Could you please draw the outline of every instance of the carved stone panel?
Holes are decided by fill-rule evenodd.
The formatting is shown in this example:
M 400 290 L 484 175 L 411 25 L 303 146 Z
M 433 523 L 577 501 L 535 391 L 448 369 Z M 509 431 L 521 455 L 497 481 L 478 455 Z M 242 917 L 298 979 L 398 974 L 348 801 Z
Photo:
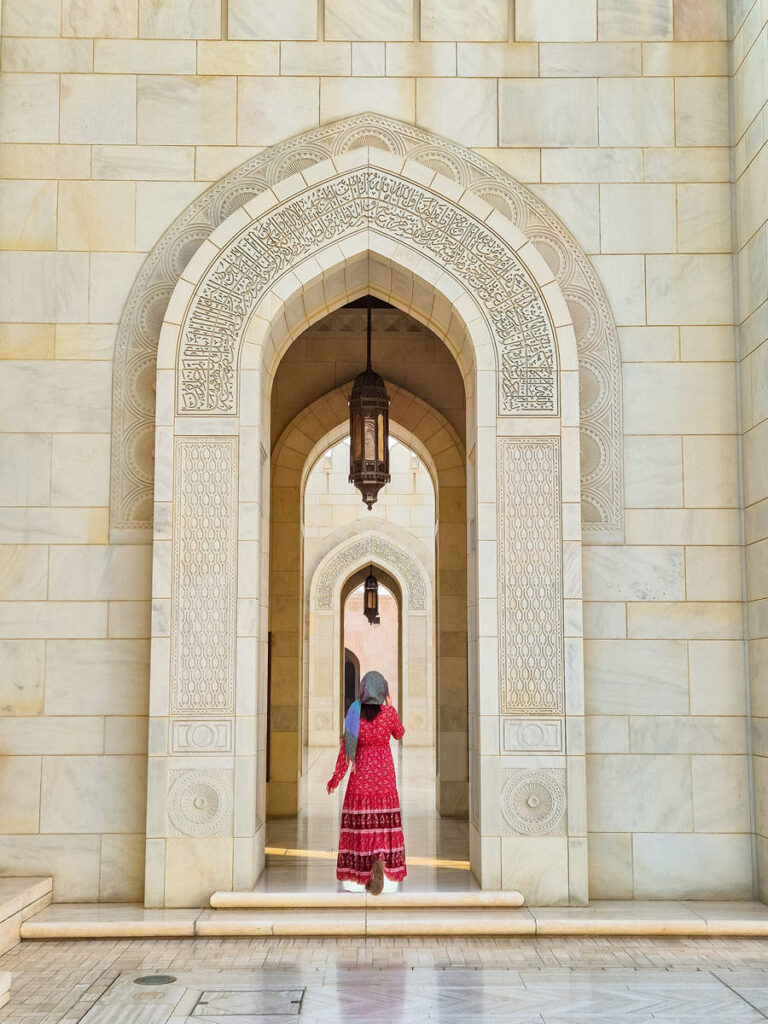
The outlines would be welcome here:
M 236 412 L 238 399 L 235 375 L 239 348 L 247 320 L 262 296 L 299 261 L 360 229 L 373 228 L 432 257 L 448 273 L 468 288 L 480 305 L 497 349 L 498 411 L 502 415 L 558 412 L 557 344 L 549 311 L 530 272 L 507 242 L 485 224 L 429 188 L 377 168 L 363 168 L 340 176 L 300 193 L 242 230 L 221 252 L 193 298 L 182 329 L 178 376 L 178 412 L 224 414 Z
M 174 719 L 171 725 L 171 752 L 175 754 L 219 754 L 232 752 L 232 719 L 210 719 L 202 720 L 194 718 L 190 719 Z
M 566 786 L 564 769 L 504 769 L 501 795 L 501 806 L 503 822 L 502 829 L 503 834 L 515 834 L 528 836 L 565 835 Z
M 172 555 L 171 644 L 171 714 L 176 715 L 208 716 L 234 713 L 234 699 L 237 574 L 237 439 L 232 436 L 205 438 L 180 436 L 175 439 L 174 460 L 174 511 Z
M 563 752 L 563 720 L 558 718 L 546 719 L 521 718 L 523 719 L 502 719 L 502 752 L 509 753 L 531 751 L 551 753 Z
M 231 835 L 233 809 L 232 772 L 220 770 L 187 770 L 169 772 L 168 813 L 172 832 L 193 837 L 221 835 Z
M 498 438 L 498 582 L 500 709 L 502 714 L 550 713 L 563 714 L 564 705 L 563 602 L 559 438 Z

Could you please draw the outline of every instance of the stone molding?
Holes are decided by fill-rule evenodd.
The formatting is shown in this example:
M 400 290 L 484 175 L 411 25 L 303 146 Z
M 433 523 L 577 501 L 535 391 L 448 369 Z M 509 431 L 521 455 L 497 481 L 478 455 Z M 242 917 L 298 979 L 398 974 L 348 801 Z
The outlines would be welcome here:
M 623 463 L 620 358 L 615 328 L 605 295 L 586 255 L 565 226 L 537 197 L 489 161 L 459 145 L 408 124 L 368 112 L 302 134 L 262 152 L 220 180 L 189 205 L 162 236 L 145 261 L 130 292 L 118 328 L 114 368 L 111 515 L 112 537 L 147 535 L 152 526 L 154 417 L 154 382 L 160 329 L 170 296 L 184 268 L 201 244 L 226 217 L 270 186 L 331 157 L 368 145 L 407 158 L 443 175 L 504 213 L 535 245 L 555 275 L 571 314 L 579 353 L 582 463 L 582 518 L 585 531 L 615 535 L 623 529 Z
M 319 611 L 331 611 L 333 607 L 333 597 L 339 578 L 349 574 L 350 569 L 369 558 L 374 560 L 380 559 L 386 568 L 390 566 L 398 570 L 405 582 L 409 611 L 424 611 L 427 607 L 427 588 L 423 572 L 416 562 L 401 548 L 378 535 L 372 534 L 357 538 L 331 553 L 318 569 L 314 593 L 314 608 Z

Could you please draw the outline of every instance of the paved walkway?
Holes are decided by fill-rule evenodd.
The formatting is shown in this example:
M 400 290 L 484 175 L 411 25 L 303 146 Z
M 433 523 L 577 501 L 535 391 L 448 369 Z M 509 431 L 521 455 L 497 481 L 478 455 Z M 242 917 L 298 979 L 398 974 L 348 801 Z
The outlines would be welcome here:
M 755 939 L 530 939 L 417 940 L 332 940 L 264 939 L 25 942 L 0 959 L 0 971 L 12 971 L 12 998 L 0 1014 L 1 1024 L 224 1024 L 503 1024 L 694 1024 L 740 1024 L 768 1020 L 768 941 Z M 137 985 L 134 979 L 161 973 L 176 979 L 162 986 Z

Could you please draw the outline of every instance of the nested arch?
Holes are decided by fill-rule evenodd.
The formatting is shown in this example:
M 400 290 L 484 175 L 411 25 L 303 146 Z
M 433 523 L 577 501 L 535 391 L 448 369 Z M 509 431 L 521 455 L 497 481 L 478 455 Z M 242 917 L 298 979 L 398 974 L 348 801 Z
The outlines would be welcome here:
M 219 224 L 246 203 L 299 170 L 307 176 L 326 159 L 352 153 L 361 146 L 374 147 L 371 152 L 407 157 L 413 166 L 439 172 L 447 181 L 447 191 L 471 210 L 476 196 L 486 201 L 523 232 L 550 267 L 568 307 L 585 384 L 581 391 L 582 515 L 586 531 L 615 534 L 622 526 L 622 472 L 620 363 L 616 332 L 604 293 L 588 259 L 565 226 L 538 198 L 485 158 L 433 134 L 379 115 L 361 114 L 302 134 L 267 150 L 242 165 L 198 197 L 168 229 L 147 258 L 130 293 L 119 325 L 114 369 L 111 525 L 113 538 L 140 538 L 152 526 L 153 477 L 154 375 L 160 329 L 169 299 L 184 266 Z

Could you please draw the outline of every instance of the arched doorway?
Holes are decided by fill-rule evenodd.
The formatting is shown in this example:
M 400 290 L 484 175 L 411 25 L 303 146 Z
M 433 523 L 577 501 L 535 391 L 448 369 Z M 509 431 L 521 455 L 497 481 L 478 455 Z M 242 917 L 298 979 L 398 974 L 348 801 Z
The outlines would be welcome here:
M 566 637 L 563 601 L 580 602 L 579 463 L 578 363 L 570 314 L 556 281 L 530 242 L 505 216 L 438 175 L 374 150 L 360 149 L 287 180 L 276 193 L 245 204 L 201 246 L 169 302 L 158 360 L 155 575 L 155 599 L 170 602 L 168 636 L 159 623 L 153 650 L 153 718 L 164 720 L 171 747 L 198 715 L 221 722 L 221 745 L 190 745 L 182 761 L 162 745 L 150 755 L 147 902 L 184 906 L 210 888 L 250 887 L 262 865 L 263 794 L 257 791 L 263 754 L 268 601 L 264 578 L 268 519 L 270 386 L 284 352 L 303 327 L 345 302 L 371 291 L 428 324 L 449 348 L 462 374 L 467 398 L 467 518 L 462 532 L 467 549 L 471 856 L 473 873 L 484 888 L 521 887 L 547 902 L 582 901 L 586 896 L 581 644 L 578 617 L 570 614 Z M 203 541 L 215 524 L 219 543 L 210 548 Z M 219 672 L 200 671 L 215 655 Z

